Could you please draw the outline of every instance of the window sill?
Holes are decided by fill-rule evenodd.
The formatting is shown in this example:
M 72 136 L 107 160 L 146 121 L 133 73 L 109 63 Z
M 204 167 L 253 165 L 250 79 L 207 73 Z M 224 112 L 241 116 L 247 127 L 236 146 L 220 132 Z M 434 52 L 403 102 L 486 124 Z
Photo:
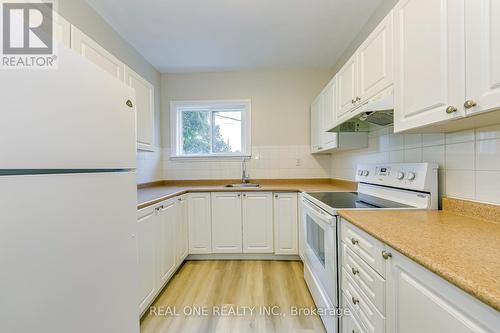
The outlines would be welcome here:
M 231 161 L 240 161 L 247 160 L 251 158 L 251 155 L 227 155 L 209 156 L 203 155 L 205 156 L 171 156 L 169 159 L 173 161 L 186 162 L 190 162 L 195 161 L 199 162 L 206 161 L 210 162 Z

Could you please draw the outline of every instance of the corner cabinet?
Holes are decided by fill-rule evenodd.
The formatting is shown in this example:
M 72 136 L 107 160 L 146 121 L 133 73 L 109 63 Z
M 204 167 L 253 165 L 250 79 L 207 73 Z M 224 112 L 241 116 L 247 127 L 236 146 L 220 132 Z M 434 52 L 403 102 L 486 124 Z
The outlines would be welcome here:
M 274 193 L 274 253 L 278 255 L 298 255 L 298 197 L 297 193 Z
M 154 110 L 155 100 L 154 86 L 128 67 L 125 67 L 125 82 L 127 85 L 135 90 L 135 107 L 136 115 L 137 137 L 137 149 L 139 150 L 154 151 Z

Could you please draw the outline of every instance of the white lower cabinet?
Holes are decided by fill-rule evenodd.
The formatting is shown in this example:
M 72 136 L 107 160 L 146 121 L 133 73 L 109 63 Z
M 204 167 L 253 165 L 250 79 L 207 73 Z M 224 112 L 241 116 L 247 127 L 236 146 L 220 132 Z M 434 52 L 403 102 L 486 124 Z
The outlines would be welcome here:
M 172 199 L 158 206 L 156 233 L 158 247 L 158 285 L 163 286 L 175 272 L 176 266 L 176 241 L 177 235 L 176 235 L 178 212 L 177 199 Z
M 140 284 L 139 289 L 139 313 L 144 313 L 148 307 L 174 274 L 187 256 L 187 204 L 186 197 L 173 198 L 158 204 L 139 210 L 138 215 L 136 231 L 137 238 L 139 277 Z
M 208 254 L 212 252 L 212 235 L 211 212 L 211 193 L 188 193 L 188 224 L 189 246 L 189 254 Z
M 358 332 L 417 333 L 440 333 L 444 332 L 465 333 L 497 333 L 500 326 L 500 316 L 498 312 L 401 254 L 384 244 L 380 246 L 364 246 L 361 252 L 352 251 L 352 245 L 364 243 L 369 244 L 379 244 L 378 240 L 362 232 L 347 221 L 342 219 L 341 235 L 343 252 L 341 273 L 342 279 L 342 298 L 343 306 L 349 308 L 354 315 L 341 317 L 341 332 L 346 333 Z M 375 257 L 381 257 L 385 267 L 384 271 L 385 279 L 377 268 Z M 356 230 L 359 238 L 346 237 L 346 230 Z
M 480 302 L 476 299 L 406 257 L 391 249 L 387 249 L 393 256 L 387 260 L 387 333 L 434 333 L 449 332 L 458 333 L 499 332 L 500 326 L 500 317 L 499 313 Z
M 243 193 L 242 211 L 243 233 L 243 253 L 274 253 L 273 226 L 273 200 L 272 193 L 268 192 L 259 192 L 257 193 Z
M 139 211 L 136 231 L 136 235 L 138 251 L 139 283 L 139 309 L 142 314 L 144 310 L 154 298 L 156 293 L 156 254 L 156 244 L 155 221 L 156 208 L 150 207 Z
M 278 255 L 298 255 L 298 197 L 297 193 L 274 193 L 274 253 Z
M 188 206 L 187 195 L 184 195 L 178 198 L 177 197 L 178 203 L 178 217 L 176 225 L 176 232 L 177 252 L 176 254 L 177 258 L 177 262 L 181 262 L 187 257 L 188 253 Z
M 237 192 L 213 192 L 211 196 L 212 212 L 211 210 L 212 222 L 212 253 L 242 253 L 242 210 L 241 193 Z

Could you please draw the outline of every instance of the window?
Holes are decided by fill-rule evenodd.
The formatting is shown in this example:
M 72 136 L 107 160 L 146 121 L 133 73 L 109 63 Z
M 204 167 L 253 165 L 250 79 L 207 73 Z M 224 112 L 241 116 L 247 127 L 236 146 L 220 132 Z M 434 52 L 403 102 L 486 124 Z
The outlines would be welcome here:
M 171 102 L 172 146 L 172 157 L 198 157 L 227 156 L 241 157 L 250 155 L 250 100 L 229 100 L 227 101 L 187 101 Z

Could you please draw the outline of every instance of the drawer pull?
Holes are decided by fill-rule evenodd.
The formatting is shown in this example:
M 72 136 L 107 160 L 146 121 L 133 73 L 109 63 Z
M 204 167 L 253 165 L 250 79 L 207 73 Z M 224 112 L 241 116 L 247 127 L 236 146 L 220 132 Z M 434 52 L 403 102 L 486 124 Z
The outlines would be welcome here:
M 355 305 L 359 303 L 359 299 L 353 296 L 352 299 L 353 304 L 355 304 Z
M 359 274 L 359 270 L 357 268 L 353 267 L 352 270 L 353 275 Z
M 351 241 L 353 245 L 355 245 L 359 244 L 359 241 L 354 238 L 352 238 Z
M 382 257 L 386 260 L 390 258 L 392 258 L 392 253 L 386 251 L 382 251 Z

